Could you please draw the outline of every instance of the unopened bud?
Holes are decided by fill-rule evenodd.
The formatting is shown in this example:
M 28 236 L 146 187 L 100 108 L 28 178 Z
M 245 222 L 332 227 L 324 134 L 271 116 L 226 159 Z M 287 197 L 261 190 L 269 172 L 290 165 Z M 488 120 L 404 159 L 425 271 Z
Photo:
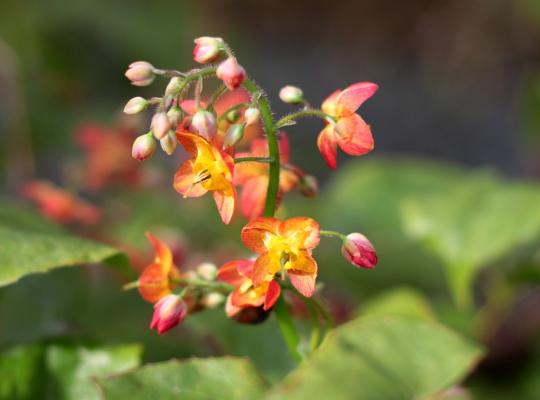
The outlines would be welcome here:
M 194 40 L 195 46 L 193 52 L 193 57 L 195 61 L 202 64 L 211 63 L 217 59 L 222 49 L 223 39 L 216 37 L 199 37 Z
M 357 267 L 372 269 L 377 263 L 377 255 L 374 247 L 368 239 L 362 233 L 352 233 L 347 235 L 342 245 L 341 250 L 344 257 L 352 264 Z
M 179 107 L 175 106 L 172 106 L 167 113 L 167 116 L 173 128 L 174 129 L 182 119 L 182 111 Z
M 318 192 L 318 184 L 317 180 L 314 176 L 310 175 L 305 175 L 300 178 L 299 185 L 299 189 L 302 195 L 307 196 L 305 197 L 311 198 L 317 196 Z
M 216 76 L 223 81 L 225 85 L 229 90 L 233 90 L 239 87 L 246 78 L 246 72 L 242 66 L 238 64 L 237 60 L 233 57 L 229 57 L 229 58 L 221 63 L 218 67 L 216 71 Z
M 289 85 L 282 88 L 279 93 L 279 96 L 282 101 L 288 104 L 297 104 L 303 102 L 303 93 L 300 88 L 293 86 Z
M 154 68 L 153 65 L 145 61 L 138 61 L 130 64 L 127 71 L 125 72 L 125 76 L 130 80 L 133 85 L 138 86 L 147 86 L 151 84 L 155 78 Z
M 161 298 L 154 306 L 154 311 L 150 327 L 152 329 L 156 329 L 160 335 L 163 334 L 183 321 L 187 315 L 188 309 L 186 302 L 178 295 L 170 294 Z
M 211 263 L 207 262 L 199 265 L 196 270 L 197 274 L 203 279 L 208 280 L 215 280 L 215 279 L 217 275 L 217 269 L 215 265 Z
M 224 303 L 225 299 L 224 295 L 218 292 L 211 292 L 205 295 L 202 297 L 201 302 L 206 308 L 215 308 L 219 306 Z
M 241 114 L 240 113 L 238 109 L 233 109 L 226 114 L 226 118 L 228 122 L 232 123 L 236 123 L 240 117 Z
M 168 131 L 173 127 L 170 121 L 165 112 L 157 112 L 153 117 L 151 123 L 151 129 L 156 139 L 160 140 L 167 135 Z
M 173 97 L 179 94 L 183 86 L 182 84 L 182 80 L 178 77 L 173 77 L 169 82 L 165 90 L 165 96 L 169 96 Z
M 132 150 L 132 157 L 139 161 L 143 161 L 147 159 L 153 155 L 156 149 L 156 144 L 153 138 L 151 132 L 137 137 L 133 143 Z
M 175 134 L 171 129 L 160 141 L 160 145 L 163 151 L 169 155 L 173 155 L 172 154 L 175 150 L 177 146 L 177 140 Z
M 251 108 L 246 109 L 244 113 L 245 122 L 247 126 L 250 126 L 256 124 L 259 120 L 260 116 L 260 112 L 257 108 L 253 107 L 249 107 Z
M 244 133 L 244 125 L 242 124 L 235 124 L 230 127 L 227 132 L 223 142 L 223 149 L 231 147 L 235 145 L 242 140 Z
M 217 123 L 216 118 L 214 114 L 208 111 L 203 109 L 199 109 L 192 117 L 191 125 L 194 130 L 200 135 L 209 140 L 214 137 L 217 131 Z
M 149 104 L 147 100 L 141 97 L 135 97 L 131 99 L 126 103 L 126 104 L 123 111 L 127 114 L 137 114 L 145 110 Z

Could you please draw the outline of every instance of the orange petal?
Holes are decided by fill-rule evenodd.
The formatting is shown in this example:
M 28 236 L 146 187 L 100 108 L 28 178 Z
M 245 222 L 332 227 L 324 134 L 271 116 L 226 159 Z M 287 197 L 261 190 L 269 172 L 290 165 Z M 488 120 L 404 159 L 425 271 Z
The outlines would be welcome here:
M 306 217 L 296 217 L 285 220 L 281 223 L 280 230 L 280 234 L 286 237 L 294 237 L 297 241 L 298 248 L 305 249 L 313 249 L 319 244 L 320 238 L 320 228 L 318 223 L 314 219 Z
M 288 137 L 288 136 L 285 131 L 280 131 L 279 134 L 279 143 L 280 159 L 281 163 L 287 163 L 289 162 L 290 154 L 290 143 Z
M 169 247 L 165 243 L 154 236 L 150 232 L 146 232 L 147 238 L 151 244 L 156 254 L 154 263 L 159 263 L 163 266 L 165 275 L 168 275 L 171 269 L 172 265 L 172 253 Z
M 215 111 L 218 116 L 222 115 L 224 112 L 233 106 L 241 103 L 245 103 L 250 101 L 250 96 L 246 89 L 241 87 L 232 91 L 228 91 L 221 96 L 214 106 Z
M 267 193 L 268 179 L 265 175 L 247 180 L 243 186 L 240 198 L 240 209 L 245 217 L 251 220 L 261 216 L 263 212 Z
M 274 280 L 273 280 L 271 281 L 270 281 L 267 289 L 264 301 L 264 305 L 263 308 L 265 311 L 271 308 L 279 298 L 281 292 L 281 288 L 279 284 Z
M 353 114 L 348 117 L 339 119 L 336 126 L 337 142 L 343 151 L 348 154 L 357 156 L 365 154 L 371 151 L 374 147 L 374 142 L 369 125 L 357 114 Z
M 195 183 L 197 178 L 193 172 L 193 168 L 194 164 L 193 160 L 186 160 L 180 167 L 175 174 L 174 179 L 173 186 L 175 190 L 181 194 L 186 197 L 199 197 L 205 194 L 207 191 L 201 183 Z
M 336 115 L 337 99 L 339 95 L 341 92 L 341 90 L 336 90 L 330 95 L 325 99 L 321 106 L 322 111 L 329 115 L 334 116 Z
M 225 311 L 227 316 L 230 318 L 239 313 L 242 309 L 241 307 L 238 307 L 232 304 L 232 292 L 227 298 L 225 306 Z
M 144 270 L 138 280 L 138 289 L 142 298 L 149 302 L 154 303 L 158 301 L 161 298 L 171 293 L 170 285 L 168 277 L 168 271 L 163 264 L 157 263 L 153 263 Z
M 334 130 L 334 125 L 328 124 L 321 132 L 318 137 L 317 142 L 318 147 L 321 154 L 330 168 L 335 169 L 337 166 L 337 148 L 335 135 Z
M 199 156 L 207 157 L 211 159 L 214 158 L 214 154 L 212 151 L 212 145 L 203 137 L 190 132 L 184 131 L 177 131 L 176 136 L 178 140 L 189 154 L 191 158 L 195 158 Z
M 258 257 L 255 262 L 253 272 L 254 273 L 250 276 L 254 286 L 259 286 L 265 281 L 272 279 L 274 274 L 280 269 L 279 259 L 278 261 L 271 253 L 267 253 Z
M 288 192 L 294 189 L 298 183 L 299 179 L 298 175 L 292 171 L 281 168 L 280 174 L 280 178 L 279 187 L 280 191 L 284 193 Z
M 298 273 L 295 271 L 291 270 L 287 272 L 292 285 L 297 289 L 299 293 L 306 297 L 310 297 L 314 294 L 316 286 L 316 275 L 311 275 L 303 273 Z
M 280 222 L 278 219 L 269 217 L 260 217 L 250 222 L 242 229 L 241 236 L 242 240 L 246 247 L 256 253 L 262 254 L 262 253 L 266 252 L 265 240 L 267 235 L 276 234 L 279 232 Z
M 263 297 L 264 292 L 261 292 L 254 288 L 252 288 L 246 292 L 241 292 L 238 290 L 232 291 L 231 301 L 232 305 L 239 307 L 243 307 L 250 306 L 257 307 L 261 306 L 264 302 L 264 295 Z
M 234 286 L 240 286 L 246 278 L 241 275 L 238 269 L 238 266 L 244 263 L 249 263 L 253 264 L 253 261 L 249 260 L 235 260 L 226 263 L 220 267 L 217 273 L 217 279 L 223 282 L 229 283 Z
M 236 194 L 234 188 L 231 183 L 230 190 L 226 191 L 219 191 L 217 190 L 212 192 L 219 213 L 223 223 L 228 224 L 232 218 L 234 213 Z
M 345 89 L 337 96 L 336 101 L 338 105 L 337 107 L 338 113 L 334 116 L 338 118 L 347 116 L 352 114 L 368 99 L 378 90 L 378 85 L 370 82 L 360 82 L 349 86 Z

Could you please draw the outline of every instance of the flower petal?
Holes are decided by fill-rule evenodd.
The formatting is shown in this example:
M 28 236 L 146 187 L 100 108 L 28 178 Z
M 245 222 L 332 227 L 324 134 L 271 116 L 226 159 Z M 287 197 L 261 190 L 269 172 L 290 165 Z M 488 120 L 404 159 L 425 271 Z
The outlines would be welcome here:
M 365 154 L 371 151 L 374 147 L 374 142 L 369 125 L 357 114 L 352 114 L 352 115 L 338 120 L 336 128 L 337 138 L 337 142 L 343 151 L 348 154 L 357 156 Z
M 281 286 L 274 280 L 273 280 L 269 282 L 268 286 L 264 300 L 264 304 L 263 309 L 266 311 L 270 309 L 275 303 L 278 299 L 280 295 L 281 291 Z
M 166 276 L 170 272 L 172 265 L 172 253 L 169 247 L 162 241 L 157 238 L 149 232 L 146 233 L 147 238 L 153 247 L 156 254 L 154 263 L 159 263 L 163 266 Z
M 240 198 L 240 208 L 244 216 L 250 220 L 260 217 L 263 214 L 267 192 L 268 180 L 267 176 L 260 176 L 247 180 L 244 184 Z
M 297 239 L 298 248 L 303 249 L 313 249 L 319 244 L 320 238 L 320 226 L 314 219 L 306 217 L 295 217 L 283 221 L 280 226 L 280 234 L 286 237 L 291 237 Z
M 225 309 L 226 315 L 230 318 L 234 316 L 239 313 L 243 309 L 240 307 L 238 307 L 232 304 L 232 292 L 227 298 L 225 305 Z
M 256 253 L 262 254 L 266 252 L 265 238 L 266 239 L 268 235 L 274 235 L 279 232 L 280 222 L 278 219 L 269 217 L 261 217 L 249 222 L 242 230 L 241 235 L 242 240 L 246 247 Z
M 316 287 L 316 276 L 303 273 L 298 273 L 295 271 L 289 271 L 288 274 L 291 284 L 297 289 L 299 293 L 306 297 L 310 297 L 314 294 Z
M 378 85 L 370 82 L 359 82 L 351 85 L 342 91 L 336 98 L 337 106 L 337 114 L 334 116 L 338 118 L 347 116 L 352 114 L 368 99 L 378 90 Z
M 236 193 L 231 183 L 230 190 L 220 191 L 216 190 L 212 192 L 219 213 L 223 223 L 228 224 L 231 220 L 234 213 L 235 206 L 236 200 Z
M 254 286 L 260 286 L 264 281 L 268 281 L 272 279 L 274 275 L 280 268 L 279 260 L 269 253 L 265 253 L 257 258 L 254 265 L 253 274 L 250 276 Z
M 153 303 L 170 294 L 171 290 L 168 278 L 168 271 L 161 263 L 154 263 L 150 265 L 143 271 L 138 280 L 138 290 L 142 298 L 147 301 Z
M 335 135 L 334 130 L 334 125 L 328 124 L 321 132 L 318 137 L 317 141 L 317 145 L 320 152 L 329 167 L 333 169 L 337 168 L 337 147 Z
M 338 97 L 341 92 L 341 90 L 336 90 L 330 95 L 325 99 L 321 106 L 321 110 L 327 114 L 331 115 L 331 116 L 335 117 L 337 104 L 337 99 Z
M 240 286 L 245 279 L 240 273 L 238 269 L 239 265 L 247 262 L 253 264 L 253 261 L 249 260 L 235 260 L 226 263 L 220 267 L 217 273 L 217 280 L 228 283 L 234 286 Z
M 174 189 L 185 197 L 199 197 L 205 194 L 207 191 L 201 183 L 194 183 L 197 179 L 193 172 L 193 168 L 194 164 L 193 160 L 186 160 L 180 167 L 175 174 L 174 179 L 173 185 Z

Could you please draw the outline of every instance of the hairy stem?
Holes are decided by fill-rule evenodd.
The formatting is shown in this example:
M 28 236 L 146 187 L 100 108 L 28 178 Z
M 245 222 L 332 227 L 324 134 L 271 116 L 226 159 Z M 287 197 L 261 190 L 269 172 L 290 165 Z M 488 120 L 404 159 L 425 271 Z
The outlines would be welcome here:
M 333 120 L 333 118 L 327 114 L 321 111 L 322 110 L 307 108 L 309 109 L 303 109 L 299 111 L 289 114 L 283 117 L 276 123 L 276 127 L 279 128 L 284 126 L 291 121 L 295 121 L 300 118 L 313 117 L 317 117 L 325 120 L 329 119 L 329 118 Z
M 273 158 L 269 157 L 240 157 L 234 159 L 235 164 L 245 162 L 256 162 L 267 163 L 271 163 L 273 162 Z

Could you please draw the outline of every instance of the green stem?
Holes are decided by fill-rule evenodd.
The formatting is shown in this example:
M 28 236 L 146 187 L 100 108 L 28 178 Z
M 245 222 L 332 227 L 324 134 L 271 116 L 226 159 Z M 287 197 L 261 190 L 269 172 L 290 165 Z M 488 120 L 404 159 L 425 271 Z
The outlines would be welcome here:
M 217 101 L 227 90 L 226 86 L 222 83 L 214 92 L 211 97 L 208 103 L 207 109 L 213 109 L 214 106 Z
M 300 342 L 300 338 L 295 328 L 287 307 L 287 305 L 283 297 L 284 296 L 280 296 L 273 309 L 279 325 L 282 334 L 289 350 L 292 356 L 296 362 L 300 363 L 303 359 L 302 355 L 298 350 L 298 346 Z
M 201 279 L 191 278 L 180 278 L 178 279 L 173 279 L 172 282 L 182 286 L 186 286 L 196 288 L 204 288 L 209 289 L 214 291 L 218 291 L 228 293 L 232 291 L 234 287 L 226 283 L 221 282 L 217 281 L 209 281 Z
M 236 163 L 249 162 L 256 162 L 267 163 L 271 163 L 273 162 L 273 158 L 269 157 L 241 157 L 233 159 L 236 165 Z
M 279 128 L 284 126 L 288 123 L 296 120 L 300 118 L 311 117 L 318 117 L 325 120 L 329 119 L 333 119 L 332 117 L 318 109 L 314 109 L 308 108 L 310 109 L 304 109 L 287 115 L 283 117 L 276 123 L 276 127 Z
M 320 234 L 324 236 L 333 237 L 337 237 L 343 240 L 347 239 L 346 238 L 346 235 L 336 231 L 326 230 L 320 230 Z

